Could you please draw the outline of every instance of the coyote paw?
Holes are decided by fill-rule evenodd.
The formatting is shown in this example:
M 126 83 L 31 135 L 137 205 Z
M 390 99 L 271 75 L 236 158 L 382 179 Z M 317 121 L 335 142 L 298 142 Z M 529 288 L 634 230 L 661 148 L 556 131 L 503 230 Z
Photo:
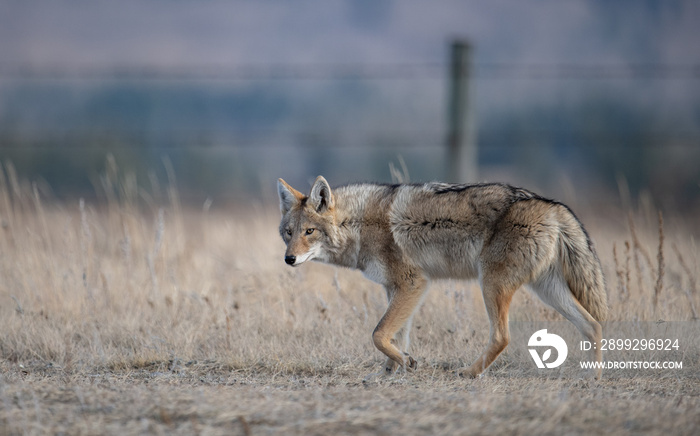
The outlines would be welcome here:
M 404 368 L 407 372 L 411 372 L 416 370 L 418 365 L 417 361 L 409 355 L 405 355 L 405 359 Z
M 408 354 L 404 354 L 404 361 L 403 365 L 399 365 L 399 364 L 390 359 L 386 362 L 381 371 L 369 374 L 363 378 L 363 383 L 374 382 L 384 379 L 390 378 L 397 374 L 402 367 L 405 372 L 412 372 L 416 370 L 418 366 L 417 361 Z
M 395 373 L 403 368 L 405 372 L 411 372 L 416 370 L 418 365 L 417 361 L 407 353 L 403 352 L 403 363 L 400 364 L 390 359 L 389 358 L 384 367 L 385 375 L 390 375 Z
M 481 371 L 478 371 L 470 367 L 468 368 L 464 368 L 457 370 L 457 375 L 463 378 L 475 379 L 481 376 Z

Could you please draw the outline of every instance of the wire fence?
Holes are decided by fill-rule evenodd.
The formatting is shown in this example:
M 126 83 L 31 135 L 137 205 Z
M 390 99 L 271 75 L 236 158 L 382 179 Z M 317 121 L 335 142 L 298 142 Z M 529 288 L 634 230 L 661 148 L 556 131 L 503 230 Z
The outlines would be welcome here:
M 165 67 L 132 65 L 112 66 L 64 66 L 0 65 L 0 78 L 16 80 L 55 80 L 78 81 L 88 80 L 107 81 L 117 80 L 136 81 L 245 81 L 270 80 L 392 80 L 441 79 L 445 77 L 448 65 L 442 62 L 362 64 L 357 63 L 337 64 L 318 63 L 298 64 L 254 64 L 195 66 L 169 66 Z M 630 63 L 626 64 L 525 63 L 482 62 L 474 64 L 469 74 L 478 79 L 493 80 L 516 80 L 521 79 L 544 80 L 700 80 L 700 64 Z
M 217 186 L 244 185 L 251 177 L 270 178 L 296 167 L 296 174 L 336 171 L 341 179 L 382 179 L 376 174 L 386 174 L 387 162 L 401 155 L 418 178 L 439 179 L 444 172 L 447 127 L 440 116 L 449 66 L 446 62 L 366 64 L 353 63 L 261 64 L 174 66 L 121 65 L 117 66 L 12 65 L 0 63 L 0 160 L 15 160 L 19 169 L 43 176 L 57 188 L 66 177 L 61 168 L 95 173 L 95 165 L 102 165 L 105 151 L 119 153 L 129 164 L 146 166 L 171 153 L 182 180 L 194 187 L 205 178 L 207 191 Z M 700 171 L 688 162 L 700 160 L 700 127 L 696 118 L 700 100 L 700 64 L 631 63 L 627 64 L 566 64 L 475 62 L 467 75 L 491 91 L 521 83 L 524 88 L 546 89 L 553 94 L 570 95 L 572 89 L 583 94 L 599 85 L 632 86 L 643 94 L 648 84 L 661 89 L 673 87 L 687 90 L 691 113 L 683 114 L 688 123 L 655 123 L 654 114 L 639 114 L 629 101 L 626 107 L 574 109 L 565 115 L 556 106 L 543 114 L 529 115 L 526 103 L 513 110 L 507 90 L 497 103 L 518 114 L 497 120 L 481 118 L 477 128 L 480 162 L 485 165 L 499 165 L 547 175 L 555 162 L 560 171 L 574 176 L 591 174 L 612 185 L 621 173 L 636 188 L 657 184 L 661 192 L 683 192 L 682 198 L 696 198 Z M 253 88 L 291 100 L 322 83 L 341 86 L 350 82 L 370 82 L 370 91 L 393 89 L 382 96 L 366 100 L 349 98 L 353 117 L 370 110 L 361 123 L 340 119 L 330 124 L 312 119 L 338 103 L 334 100 L 321 101 L 312 115 L 294 113 L 291 121 L 250 119 L 245 104 L 256 99 L 256 94 L 247 95 L 233 110 L 228 103 L 201 104 L 229 92 L 228 102 L 240 99 L 239 90 Z M 107 88 L 113 97 L 129 89 L 134 102 L 117 99 L 115 106 L 103 111 L 94 124 L 94 106 L 79 106 Z M 398 103 L 381 100 L 415 92 L 412 109 L 408 110 Z M 195 98 L 167 98 L 167 93 L 181 88 L 203 94 Z M 425 122 L 422 96 L 430 93 L 432 118 Z M 187 104 L 186 112 L 198 120 L 172 115 Z M 304 101 L 329 98 L 326 94 L 318 93 Z M 163 106 L 181 106 L 164 114 Z M 617 120 L 609 116 L 631 109 Z M 662 173 L 674 171 L 672 183 Z M 53 94 L 45 89 L 68 90 Z M 104 99 L 100 104 L 109 106 L 111 99 Z M 615 97 L 603 95 L 615 104 Z

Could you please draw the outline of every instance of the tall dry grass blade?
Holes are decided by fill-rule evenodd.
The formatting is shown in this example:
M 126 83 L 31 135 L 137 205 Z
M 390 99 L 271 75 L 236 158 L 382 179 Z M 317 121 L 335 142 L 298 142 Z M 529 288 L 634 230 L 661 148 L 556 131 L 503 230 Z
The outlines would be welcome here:
M 657 310 L 659 297 L 663 289 L 663 281 L 665 273 L 665 268 L 663 246 L 664 241 L 663 222 L 663 218 L 662 213 L 660 210 L 658 213 L 659 239 L 659 243 L 657 257 L 657 278 L 654 290 L 654 296 L 653 303 L 655 312 Z
M 688 289 L 687 288 L 684 292 L 688 301 L 692 316 L 692 320 L 696 321 L 700 319 L 700 318 L 694 304 L 692 295 Z
M 121 218 L 122 212 L 119 204 L 117 188 L 118 184 L 118 167 L 114 157 L 111 153 L 107 155 L 105 163 L 105 173 L 100 175 L 100 179 L 105 196 L 107 200 L 108 217 L 108 224 L 109 228 L 115 228 Z
M 629 297 L 631 282 L 631 269 L 630 265 L 631 261 L 631 246 L 629 241 L 625 241 L 625 264 L 624 268 L 625 274 L 625 287 L 628 297 Z
M 637 235 L 636 228 L 634 221 L 630 214 L 630 229 L 633 241 L 633 246 L 635 250 L 639 250 L 639 253 L 642 255 L 647 267 L 651 278 L 651 276 L 653 269 L 653 265 L 650 254 L 644 246 L 640 241 Z
M 409 183 L 409 178 L 410 180 L 408 169 L 404 159 L 401 155 L 398 155 L 398 159 L 400 168 L 396 167 L 393 162 L 389 163 L 390 174 L 393 183 Z
M 628 217 L 629 221 L 629 228 L 632 239 L 633 256 L 637 277 L 637 283 L 639 291 L 642 295 L 646 295 L 644 283 L 644 267 L 640 258 L 640 254 L 645 260 L 650 280 L 653 281 L 654 277 L 651 276 L 653 269 L 650 255 L 641 243 L 638 237 L 634 220 L 631 212 Z
M 89 266 L 91 262 L 92 254 L 92 237 L 85 207 L 85 202 L 83 198 L 80 198 L 79 202 L 79 206 L 81 221 L 80 246 L 81 250 L 82 270 L 82 278 L 84 287 L 86 291 L 89 291 L 88 280 L 89 270 Z
M 638 212 L 637 216 L 643 219 L 644 223 L 648 228 L 655 224 L 658 208 L 654 205 L 654 201 L 651 193 L 648 189 L 644 189 L 639 193 L 638 206 Z
M 43 206 L 41 201 L 39 192 L 36 183 L 32 183 L 32 187 L 36 213 L 41 224 L 43 235 L 43 242 L 44 248 L 47 254 L 46 257 L 46 261 L 48 264 L 49 280 L 50 286 L 54 291 L 55 296 L 57 274 L 56 273 L 55 257 L 51 235 Z
M 617 248 L 616 243 L 613 243 L 613 247 L 612 247 L 614 266 L 617 281 L 618 297 L 621 302 L 624 298 L 625 294 L 624 279 L 624 272 L 621 267 L 618 259 Z
M 629 215 L 629 227 L 632 238 L 633 255 L 637 278 L 637 285 L 638 291 L 644 295 L 643 288 L 642 265 L 639 256 L 639 250 L 636 248 L 640 245 L 637 237 L 634 223 L 631 212 Z
M 683 270 L 687 275 L 689 280 L 690 288 L 694 295 L 698 294 L 697 293 L 697 282 L 693 273 L 685 260 L 685 257 L 681 253 L 676 243 L 674 243 L 673 248 L 676 254 L 680 264 Z
M 24 196 L 22 192 L 22 188 L 14 166 L 11 162 L 6 162 L 6 167 L 7 175 L 9 183 L 16 205 L 19 205 L 20 213 L 27 212 L 28 209 L 25 204 Z M 15 211 L 17 208 L 15 206 Z
M 632 208 L 631 201 L 631 194 L 628 182 L 625 176 L 621 174 L 617 174 L 616 179 L 617 184 L 621 202 L 623 212 L 631 213 Z
M 171 206 L 175 212 L 179 212 L 181 209 L 179 194 L 177 188 L 176 178 L 174 169 L 172 163 L 166 155 L 162 160 L 165 168 L 168 180 L 168 196 Z
M 128 224 L 125 220 L 122 224 L 123 232 L 123 239 L 120 244 L 121 251 L 124 261 L 127 273 L 127 277 L 131 278 L 132 274 L 132 242 Z M 131 287 L 131 280 L 127 281 L 129 288 Z
M 163 236 L 165 231 L 164 212 L 163 208 L 159 208 L 156 223 L 156 231 L 154 247 L 153 252 L 153 258 L 157 257 L 159 253 L 163 243 Z
M 11 297 L 14 301 L 16 305 L 15 310 L 18 314 L 22 315 L 24 314 L 24 310 L 21 305 L 19 301 L 15 295 L 11 295 Z
M 14 228 L 14 209 L 12 203 L 10 199 L 10 195 L 8 183 L 6 179 L 5 172 L 1 163 L 0 164 L 0 194 L 2 197 L 2 201 L 4 212 L 4 216 L 0 217 L 7 220 L 7 224 L 10 228 Z
M 154 171 L 149 169 L 148 173 L 148 177 L 150 182 L 151 188 L 151 193 L 154 200 L 157 204 L 161 204 L 163 198 L 161 192 L 160 183 Z
M 50 241 L 50 235 L 46 218 L 36 183 L 32 183 L 33 197 L 35 208 L 36 215 L 39 217 L 42 226 L 43 236 L 43 242 L 44 248 L 48 251 L 50 251 L 51 244 Z
M 165 167 L 168 180 L 168 196 L 173 214 L 174 230 L 176 253 L 181 254 L 184 249 L 184 243 L 183 239 L 184 231 L 184 227 L 182 209 L 179 194 L 177 187 L 175 172 L 172 163 L 168 157 L 164 156 L 162 160 Z
M 105 173 L 101 177 L 102 188 L 108 201 L 108 205 L 112 206 L 117 203 L 117 198 L 115 190 L 118 170 L 116 162 L 112 154 L 108 154 L 105 163 Z
M 128 212 L 132 212 L 136 210 L 139 188 L 138 190 L 137 176 L 132 172 L 127 172 L 124 176 L 120 184 L 121 199 L 122 207 Z
M 155 228 L 156 231 L 153 249 L 151 253 L 147 257 L 148 266 L 152 284 L 153 295 L 154 301 L 159 292 L 159 284 L 156 269 L 156 261 L 160 253 L 163 242 L 163 238 L 165 230 L 164 215 L 164 210 L 160 208 L 157 216 Z
M 688 288 L 683 290 L 684 293 L 688 301 L 689 307 L 691 311 L 693 320 L 699 319 L 698 314 L 695 308 L 694 301 L 694 296 L 697 295 L 697 282 L 695 277 L 685 260 L 684 256 L 681 253 L 677 245 L 674 242 L 673 247 L 681 267 L 688 277 L 689 283 Z

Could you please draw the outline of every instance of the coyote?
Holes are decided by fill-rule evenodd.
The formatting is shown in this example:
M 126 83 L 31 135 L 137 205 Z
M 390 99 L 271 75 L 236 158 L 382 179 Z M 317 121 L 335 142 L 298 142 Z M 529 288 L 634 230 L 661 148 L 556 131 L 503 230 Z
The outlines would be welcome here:
M 367 278 L 384 286 L 388 297 L 388 308 L 372 334 L 373 343 L 388 358 L 380 374 L 390 375 L 400 368 L 410 371 L 416 369 L 417 361 L 407 353 L 412 318 L 426 295 L 429 279 L 479 279 L 490 324 L 490 338 L 487 347 L 472 365 L 459 371 L 461 376 L 476 377 L 488 368 L 509 343 L 508 309 L 515 290 L 526 284 L 545 302 L 574 324 L 588 341 L 601 344 L 602 326 L 607 311 L 606 294 L 601 266 L 591 240 L 580 222 L 568 207 L 524 189 L 497 183 L 471 184 L 352 184 L 332 189 L 323 177 L 319 175 L 307 196 L 296 190 L 280 178 L 277 182 L 282 217 L 279 230 L 287 247 L 284 261 L 295 268 L 309 259 L 361 270 Z M 596 362 L 603 361 L 600 346 L 591 351 Z M 602 370 L 598 369 L 593 376 L 600 378 Z

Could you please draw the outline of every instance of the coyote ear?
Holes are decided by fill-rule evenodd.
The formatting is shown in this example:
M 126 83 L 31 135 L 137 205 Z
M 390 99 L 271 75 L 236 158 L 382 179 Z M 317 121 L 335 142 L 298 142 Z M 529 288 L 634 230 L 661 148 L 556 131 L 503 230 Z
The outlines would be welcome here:
M 319 214 L 333 207 L 334 201 L 330 186 L 323 176 L 318 176 L 311 189 L 309 199 L 310 204 Z
M 280 178 L 278 181 L 278 193 L 280 201 L 280 210 L 283 215 L 287 213 L 294 205 L 298 203 L 304 198 L 303 194 L 293 188 L 282 179 Z

